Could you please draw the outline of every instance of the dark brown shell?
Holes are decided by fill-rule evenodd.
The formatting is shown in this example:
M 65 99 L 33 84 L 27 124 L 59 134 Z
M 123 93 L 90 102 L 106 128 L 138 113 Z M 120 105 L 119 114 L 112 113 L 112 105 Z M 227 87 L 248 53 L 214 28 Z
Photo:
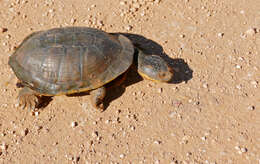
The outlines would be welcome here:
M 133 62 L 134 49 L 132 43 L 125 37 L 121 35 L 117 36 L 113 36 L 100 30 L 83 27 L 69 27 L 65 28 L 58 28 L 34 33 L 27 37 L 17 49 L 9 58 L 9 64 L 18 78 L 20 80 L 34 90 L 44 95 L 51 95 L 66 94 L 90 90 L 100 87 L 114 79 L 127 70 Z

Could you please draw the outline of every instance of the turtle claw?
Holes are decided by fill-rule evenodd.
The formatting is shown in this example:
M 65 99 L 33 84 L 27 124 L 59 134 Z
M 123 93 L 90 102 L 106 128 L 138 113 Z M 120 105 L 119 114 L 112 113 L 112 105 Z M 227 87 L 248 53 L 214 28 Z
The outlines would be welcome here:
M 36 109 L 34 108 L 38 107 L 37 106 L 39 102 L 39 98 L 32 92 L 26 88 L 23 88 L 20 92 L 17 99 L 18 103 L 17 103 L 18 105 L 17 106 L 22 108 L 23 109 L 27 108 L 27 109 L 31 111 Z
M 32 100 L 30 103 L 30 110 L 33 111 L 34 111 L 36 107 L 38 104 L 38 99 L 34 94 L 34 99 L 30 99 Z
M 101 112 L 105 111 L 104 110 L 104 104 L 102 103 L 98 104 L 96 104 L 94 105 L 95 109 L 99 110 Z
M 23 109 L 27 108 L 29 110 L 35 110 L 35 109 L 38 104 L 38 97 L 35 95 L 22 95 L 24 96 L 19 96 L 18 99 L 18 106 L 22 108 Z

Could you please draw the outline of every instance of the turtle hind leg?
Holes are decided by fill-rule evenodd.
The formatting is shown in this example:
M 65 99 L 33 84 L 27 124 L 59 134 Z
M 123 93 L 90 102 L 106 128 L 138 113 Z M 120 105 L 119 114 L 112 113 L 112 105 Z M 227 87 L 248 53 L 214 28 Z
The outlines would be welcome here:
M 39 105 L 39 96 L 37 96 L 37 94 L 31 89 L 27 87 L 25 87 L 21 89 L 17 98 L 18 102 L 18 106 L 19 106 L 23 109 L 28 108 L 26 109 L 33 110 Z
M 91 102 L 94 107 L 100 111 L 104 111 L 104 106 L 103 101 L 105 97 L 106 93 L 106 89 L 103 85 L 103 87 L 101 87 L 91 91 L 90 93 L 91 97 Z
M 107 90 L 113 90 L 119 87 L 121 87 L 125 88 L 125 86 L 124 82 L 126 81 L 129 70 L 126 71 L 126 72 L 122 74 L 112 81 L 110 83 L 106 84 Z

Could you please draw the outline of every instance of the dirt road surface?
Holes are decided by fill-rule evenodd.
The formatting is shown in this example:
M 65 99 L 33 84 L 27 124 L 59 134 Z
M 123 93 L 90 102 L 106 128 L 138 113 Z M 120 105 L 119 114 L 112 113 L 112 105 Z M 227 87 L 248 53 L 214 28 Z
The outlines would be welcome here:
M 259 87 L 260 75 L 260 0 L 115 0 L 65 0 L 61 1 L 47 0 L 0 0 L 0 79 L 1 83 L 0 106 L 0 164 L 31 163 L 39 164 L 54 163 L 78 163 L 88 164 L 114 163 L 195 164 L 260 164 L 260 91 Z M 155 53 L 165 57 L 175 71 L 175 77 L 171 84 L 156 83 L 142 79 L 134 72 L 130 73 L 123 87 L 118 87 L 108 94 L 106 101 L 107 105 L 106 111 L 102 113 L 95 111 L 89 103 L 89 96 L 57 96 L 52 99 L 47 99 L 45 107 L 36 112 L 22 110 L 16 107 L 16 97 L 19 90 L 15 84 L 17 80 L 12 80 L 9 86 L 3 86 L 12 73 L 8 64 L 8 57 L 23 40 L 28 35 L 33 32 L 52 28 L 53 27 L 77 26 L 94 27 L 110 32 L 120 32 L 126 34 L 131 39 L 135 39 L 149 53 Z

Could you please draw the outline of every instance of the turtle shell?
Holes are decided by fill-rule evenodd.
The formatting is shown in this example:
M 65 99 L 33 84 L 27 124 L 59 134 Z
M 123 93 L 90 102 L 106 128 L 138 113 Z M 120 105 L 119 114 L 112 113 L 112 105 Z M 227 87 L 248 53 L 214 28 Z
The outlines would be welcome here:
M 43 95 L 57 95 L 74 93 L 96 89 L 111 81 L 123 73 L 129 68 L 133 61 L 134 48 L 129 39 L 121 35 L 111 35 L 103 31 L 96 29 L 84 27 L 68 27 L 64 28 L 58 28 L 37 32 L 29 35 L 9 58 L 9 64 L 17 77 L 21 81 L 27 86 Z

